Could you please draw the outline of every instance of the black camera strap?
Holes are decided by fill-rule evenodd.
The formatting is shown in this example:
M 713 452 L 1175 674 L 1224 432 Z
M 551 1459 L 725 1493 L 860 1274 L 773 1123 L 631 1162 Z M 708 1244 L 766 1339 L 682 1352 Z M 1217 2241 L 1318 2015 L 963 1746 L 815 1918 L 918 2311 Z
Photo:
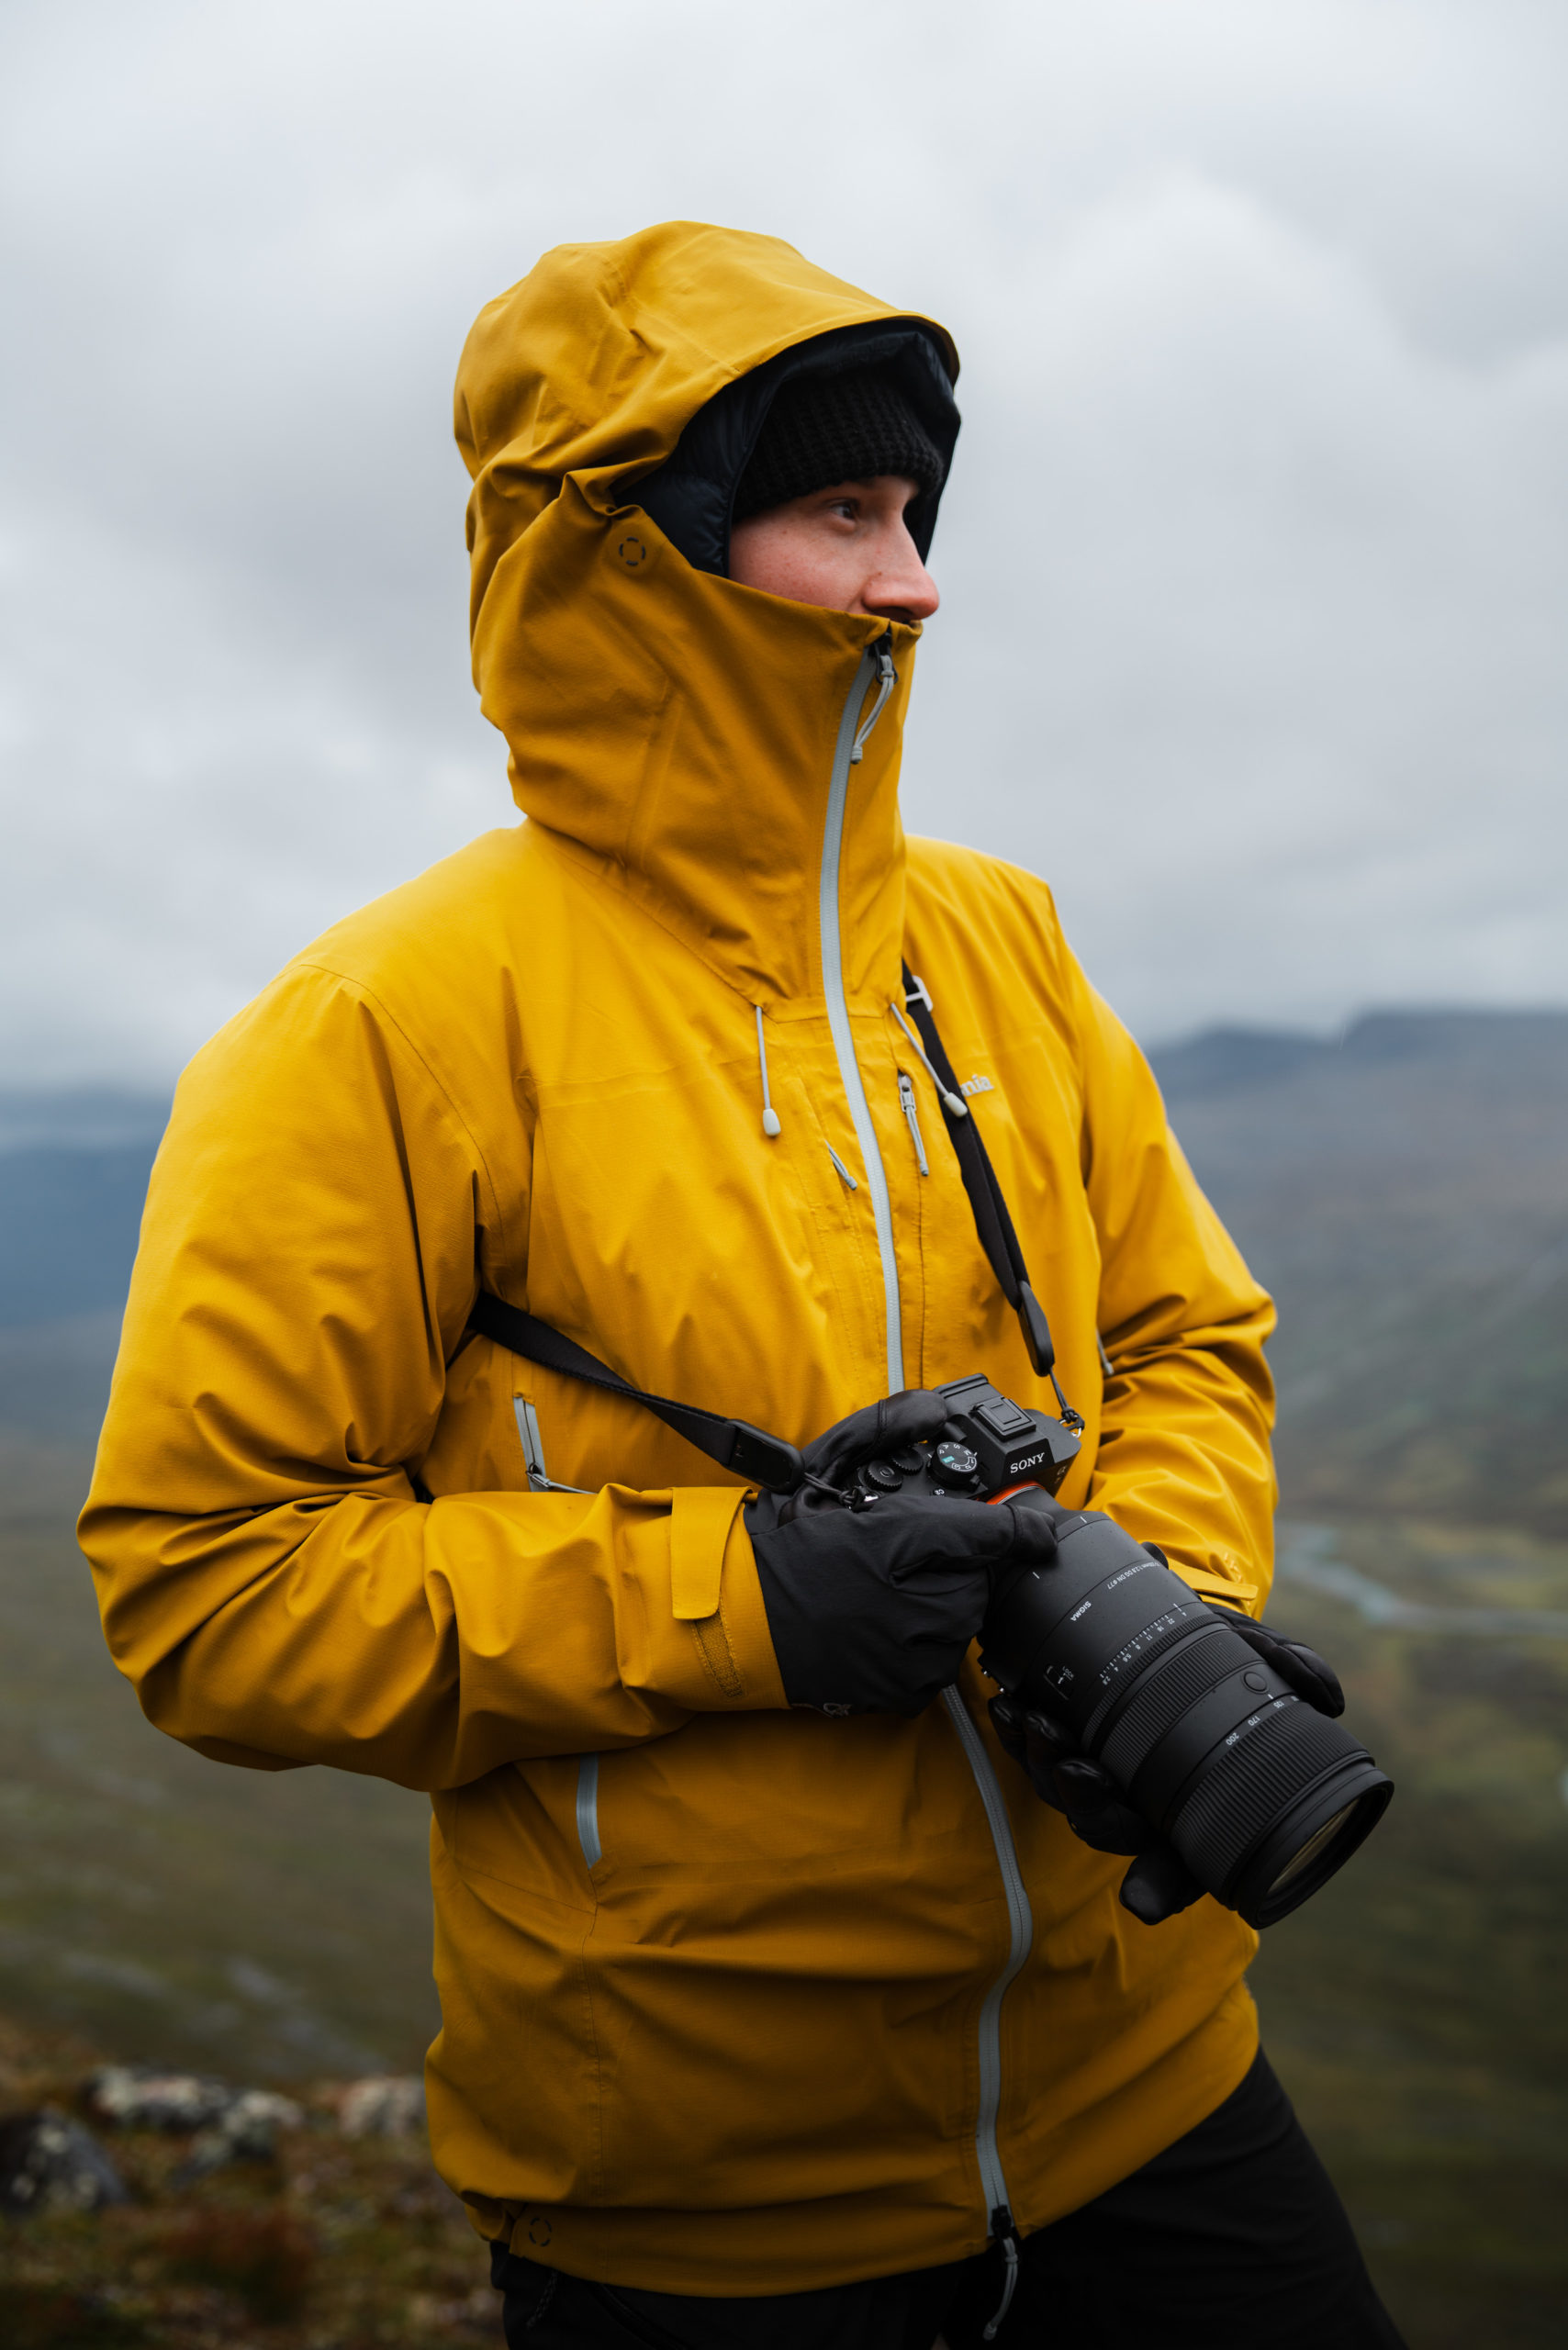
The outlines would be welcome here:
M 941 1095 L 942 1113 L 958 1164 L 980 1241 L 1002 1292 L 1016 1315 L 1032 1366 L 1038 1376 L 1050 1378 L 1065 1424 L 1081 1432 L 1083 1419 L 1066 1401 L 1054 1371 L 1055 1352 L 1047 1316 L 1033 1291 L 1010 1211 L 978 1127 L 935 1024 L 929 992 L 904 962 L 902 968 L 905 1005 Z
M 788 1494 L 797 1491 L 806 1476 L 799 1449 L 749 1424 L 640 1390 L 545 1322 L 481 1289 L 468 1326 L 522 1359 L 647 1407 L 717 1464 L 767 1490 Z M 1065 1426 L 1076 1432 L 1083 1427 L 1082 1417 L 1067 1403 L 1054 1371 L 1054 1348 L 1047 1318 L 1031 1288 L 1010 1212 L 932 1017 L 929 996 L 906 966 L 902 966 L 905 1000 L 930 1069 L 944 1094 L 943 1113 L 983 1248 L 1003 1294 L 1017 1315 L 1031 1363 L 1038 1375 L 1051 1379 Z
M 468 1326 L 527 1360 L 600 1388 L 648 1408 L 708 1457 L 750 1482 L 786 1494 L 798 1490 L 806 1473 L 797 1448 L 746 1423 L 639 1390 L 550 1325 L 481 1289 Z

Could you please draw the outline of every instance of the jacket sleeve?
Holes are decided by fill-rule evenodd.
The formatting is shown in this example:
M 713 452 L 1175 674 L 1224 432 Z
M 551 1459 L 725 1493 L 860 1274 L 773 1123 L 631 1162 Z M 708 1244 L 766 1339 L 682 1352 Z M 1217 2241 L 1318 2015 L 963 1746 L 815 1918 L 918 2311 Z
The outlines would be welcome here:
M 457 1786 L 517 1759 L 621 1746 L 670 1732 L 695 1712 L 784 1706 L 736 1486 L 574 1496 L 498 1491 L 421 1498 L 416 1484 L 502 1207 L 479 1150 L 423 1059 L 364 989 L 314 968 L 296 965 L 213 1042 L 185 1073 L 152 1178 L 106 1421 L 81 1528 L 112 1654 L 156 1726 L 214 1758 L 264 1768 L 326 1762 L 432 1791 Z
M 1199 1187 L 1170 1127 L 1158 1086 L 1137 1046 L 1073 966 L 1084 1080 L 1083 1174 L 1101 1250 L 1099 1331 L 1110 1365 L 1089 1505 L 1105 1510 L 1138 1539 L 1157 1541 L 1189 1584 L 1260 1613 L 1271 1579 L 1274 1483 L 1271 1451 L 1273 1387 L 1262 1348 L 1274 1325 L 1273 1308 Z

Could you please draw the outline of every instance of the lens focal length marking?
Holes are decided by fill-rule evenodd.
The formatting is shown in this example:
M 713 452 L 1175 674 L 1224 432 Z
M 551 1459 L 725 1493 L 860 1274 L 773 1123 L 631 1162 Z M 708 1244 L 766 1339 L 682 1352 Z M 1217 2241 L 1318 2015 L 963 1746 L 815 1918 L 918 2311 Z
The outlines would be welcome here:
M 1177 1608 L 1153 1619 L 1108 1660 L 1099 1674 L 1100 1686 L 1108 1690 L 1129 1664 L 1141 1661 L 1155 1644 L 1185 1620 L 1188 1610 Z

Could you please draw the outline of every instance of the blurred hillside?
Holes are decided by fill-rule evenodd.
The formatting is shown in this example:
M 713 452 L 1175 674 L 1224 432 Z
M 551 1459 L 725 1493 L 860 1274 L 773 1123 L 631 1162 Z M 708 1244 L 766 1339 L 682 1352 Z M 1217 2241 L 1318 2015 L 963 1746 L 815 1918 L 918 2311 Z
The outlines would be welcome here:
M 1431 1013 L 1370 1015 L 1334 1043 L 1266 1031 L 1220 1030 L 1153 1056 L 1173 1123 L 1209 1194 L 1280 1305 L 1281 1328 L 1270 1350 L 1279 1385 L 1281 1482 L 1292 1509 L 1443 1511 L 1568 1533 L 1568 1458 L 1560 1435 L 1568 1395 L 1568 1013 Z
M 169 1105 L 160 1099 L 95 1090 L 53 1094 L 0 1092 L 0 1462 L 43 1442 L 73 1451 L 92 1447 L 101 1419 L 148 1177 Z

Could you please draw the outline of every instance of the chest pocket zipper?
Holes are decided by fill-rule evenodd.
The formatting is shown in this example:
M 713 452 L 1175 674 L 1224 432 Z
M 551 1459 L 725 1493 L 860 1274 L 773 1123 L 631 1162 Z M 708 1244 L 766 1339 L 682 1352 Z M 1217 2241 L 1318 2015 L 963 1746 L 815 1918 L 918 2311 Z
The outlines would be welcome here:
M 920 1173 L 924 1177 L 929 1174 L 929 1165 L 919 1124 L 913 1083 L 908 1074 L 902 1070 L 898 1073 L 901 1105 L 911 1133 Z

